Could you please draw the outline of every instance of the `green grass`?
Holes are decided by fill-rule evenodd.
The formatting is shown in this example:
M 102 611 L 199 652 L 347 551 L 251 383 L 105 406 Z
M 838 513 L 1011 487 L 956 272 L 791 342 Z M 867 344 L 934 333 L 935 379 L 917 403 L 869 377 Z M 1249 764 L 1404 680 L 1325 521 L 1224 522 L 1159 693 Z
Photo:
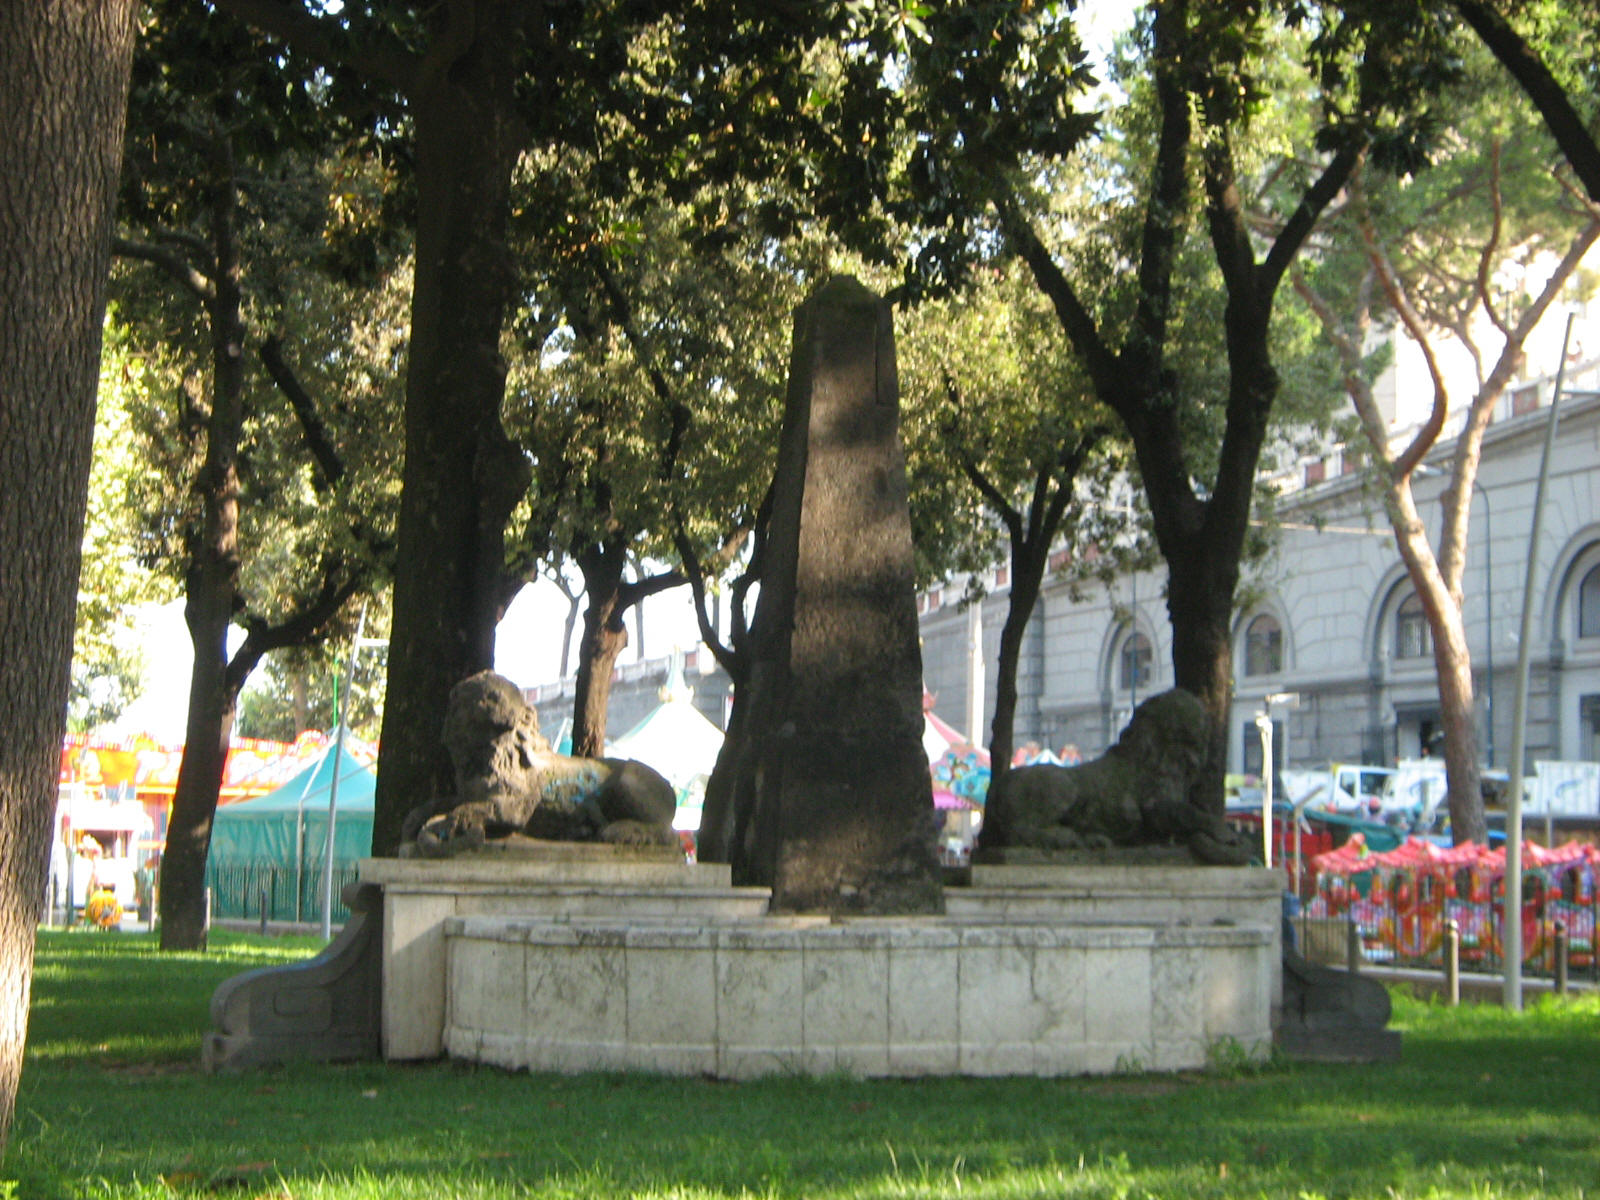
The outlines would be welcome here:
M 210 990 L 230 973 L 306 954 L 309 944 L 225 936 L 208 956 L 160 956 L 145 936 L 46 933 L 41 936 L 28 1060 L 0 1192 L 32 1200 L 228 1197 L 249 1200 L 638 1197 L 665 1200 L 725 1198 L 1098 1197 L 1403 1198 L 1600 1197 L 1600 999 L 1545 1004 L 1517 1017 L 1489 1007 L 1449 1010 L 1397 997 L 1395 1023 L 1407 1036 L 1401 1066 L 1251 1066 L 1223 1047 L 1210 1073 L 1094 1079 L 873 1081 L 781 1079 L 742 1084 L 656 1077 L 525 1075 L 453 1065 L 302 1067 L 210 1078 L 196 1067 Z

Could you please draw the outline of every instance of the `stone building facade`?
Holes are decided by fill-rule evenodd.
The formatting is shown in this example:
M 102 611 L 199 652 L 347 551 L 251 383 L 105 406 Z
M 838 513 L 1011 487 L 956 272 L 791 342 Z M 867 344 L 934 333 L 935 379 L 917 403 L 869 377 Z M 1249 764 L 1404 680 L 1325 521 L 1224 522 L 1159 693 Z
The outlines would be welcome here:
M 1331 760 L 1381 763 L 1418 756 L 1438 726 L 1438 702 L 1429 637 L 1378 500 L 1336 451 L 1300 465 L 1295 486 L 1282 497 L 1272 551 L 1244 573 L 1234 627 L 1234 697 L 1229 770 L 1251 773 L 1260 765 L 1260 735 L 1254 720 L 1269 694 L 1294 694 L 1299 706 L 1274 705 L 1276 761 L 1306 764 Z M 1527 758 L 1600 759 L 1600 391 L 1600 377 L 1591 364 L 1563 400 L 1534 572 Z M 1016 744 L 1034 741 L 1056 751 L 1069 744 L 1092 756 L 1110 744 L 1138 699 L 1172 686 L 1171 640 L 1164 599 L 1164 568 L 1072 589 L 1060 576 L 1047 584 L 1029 627 L 1020 675 Z M 1509 760 L 1520 616 L 1536 484 L 1547 425 L 1549 385 L 1532 384 L 1505 398 L 1486 439 L 1471 515 L 1464 610 L 1475 675 L 1480 738 L 1486 758 L 1503 767 Z M 972 683 L 972 616 L 959 603 L 964 587 L 959 583 L 923 596 L 924 671 L 940 716 L 964 728 Z M 992 716 L 995 659 L 1009 593 L 1003 571 L 991 579 L 982 610 L 984 729 Z M 1447 443 L 1415 483 L 1420 509 L 1436 530 Z

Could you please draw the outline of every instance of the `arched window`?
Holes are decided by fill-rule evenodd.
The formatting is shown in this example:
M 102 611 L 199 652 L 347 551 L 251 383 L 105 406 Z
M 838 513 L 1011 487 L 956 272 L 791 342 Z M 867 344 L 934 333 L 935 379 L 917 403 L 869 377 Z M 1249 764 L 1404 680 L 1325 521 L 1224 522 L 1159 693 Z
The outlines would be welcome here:
M 1589 570 L 1583 577 L 1578 587 L 1578 634 L 1580 638 L 1600 637 L 1600 564 Z
M 1244 675 L 1248 677 L 1275 674 L 1283 670 L 1282 628 L 1277 619 L 1269 614 L 1259 614 L 1246 625 L 1244 651 Z
M 1124 690 L 1132 690 L 1145 687 L 1150 682 L 1153 654 L 1151 643 L 1142 633 L 1133 630 L 1122 642 L 1119 655 L 1119 687 Z
M 1421 601 L 1414 591 L 1402 601 L 1396 610 L 1395 619 L 1395 658 L 1408 659 L 1428 657 L 1432 654 L 1431 635 Z

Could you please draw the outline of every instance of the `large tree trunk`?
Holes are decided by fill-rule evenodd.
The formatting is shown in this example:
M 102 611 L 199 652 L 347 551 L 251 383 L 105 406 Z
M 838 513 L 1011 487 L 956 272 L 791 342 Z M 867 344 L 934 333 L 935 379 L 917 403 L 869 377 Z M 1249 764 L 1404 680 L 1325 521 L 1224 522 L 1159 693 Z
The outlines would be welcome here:
M 733 782 L 745 774 L 744 760 L 750 752 L 748 733 L 754 721 L 748 694 L 749 673 L 730 671 L 734 687 L 733 699 L 723 742 L 705 789 L 701 823 L 696 834 L 696 856 L 700 862 L 732 864 L 734 878 L 742 878 L 751 872 L 753 850 L 749 840 L 751 811 L 740 803 Z
M 1210 719 L 1210 739 L 1207 758 L 1189 797 L 1197 806 L 1220 817 L 1225 805 L 1224 780 L 1230 731 L 1232 692 L 1232 652 L 1230 631 L 1238 569 L 1237 557 L 1230 563 L 1209 557 L 1202 542 L 1165 551 L 1169 572 L 1167 604 L 1172 631 L 1174 684 L 1199 697 Z
M 191 537 L 185 615 L 194 651 L 187 715 L 185 749 L 174 798 L 160 874 L 161 948 L 168 951 L 205 948 L 205 865 L 232 727 L 237 693 L 227 690 L 228 630 L 235 611 L 240 563 L 237 536 L 239 487 L 237 457 L 244 416 L 244 338 L 240 286 L 240 266 L 235 235 L 235 191 L 230 161 L 220 156 L 221 172 L 211 203 L 211 250 L 215 257 L 214 298 L 207 304 L 212 344 L 212 392 L 205 461 L 195 485 L 203 504 L 202 528 Z
M 518 50 L 516 6 L 479 3 L 469 45 L 429 63 L 409 100 L 415 135 L 418 224 L 406 406 L 406 439 L 389 664 L 373 837 L 374 854 L 395 854 L 407 811 L 450 789 L 450 767 L 440 739 L 449 690 L 462 679 L 491 665 L 504 569 L 504 528 L 531 475 L 526 460 L 506 436 L 500 419 L 506 372 L 498 347 L 513 278 L 506 241 L 511 173 L 524 133 L 516 121 L 511 55 Z
M 1364 135 L 1352 129 L 1286 217 L 1264 256 L 1258 255 L 1261 228 L 1247 219 L 1228 129 L 1210 127 L 1197 147 L 1191 147 L 1195 97 L 1188 89 L 1212 66 L 1205 38 L 1195 39 L 1188 14 L 1205 6 L 1170 0 L 1150 7 L 1155 93 L 1161 118 L 1137 266 L 1138 294 L 1131 330 L 1119 350 L 1106 343 L 1094 316 L 1018 209 L 1002 212 L 1007 234 L 1016 242 L 1091 378 L 1098 398 L 1118 414 L 1134 445 L 1161 552 L 1169 567 L 1168 607 L 1173 629 L 1176 684 L 1200 697 L 1212 722 L 1211 750 L 1189 798 L 1202 810 L 1222 814 L 1231 699 L 1231 619 L 1257 467 L 1278 384 L 1268 341 L 1277 286 L 1323 212 L 1346 185 L 1364 147 Z M 1196 494 L 1194 455 L 1185 454 L 1186 432 L 1179 421 L 1175 374 L 1167 363 L 1174 269 L 1188 220 L 1193 148 L 1201 155 L 1206 197 L 1205 215 L 1216 264 L 1226 285 L 1225 335 L 1229 376 L 1226 415 L 1215 478 Z
M 204 879 L 209 846 L 236 710 L 236 694 L 225 683 L 227 622 L 225 615 L 219 624 L 212 613 L 197 614 L 193 596 L 188 606 L 196 659 L 191 679 L 184 752 L 170 816 L 160 871 L 160 947 L 164 950 L 203 950 L 206 945 L 206 903 Z
M 119 167 L 135 11 L 128 1 L 16 0 L 0 7 L 0 241 L 0 479 L 0 622 L 0 855 L 0 1151 L 9 1130 L 23 1058 L 32 971 L 34 932 L 44 903 L 61 741 L 64 732 L 78 572 L 92 441 L 112 202 Z
M 1206 759 L 1190 793 L 1191 803 L 1220 817 L 1226 804 L 1224 787 L 1232 705 L 1232 625 L 1234 601 L 1249 518 L 1252 486 L 1275 384 L 1269 366 L 1254 380 L 1244 374 L 1246 353 L 1230 339 L 1230 357 L 1234 378 L 1230 388 L 1230 417 L 1211 494 L 1203 503 L 1194 496 L 1178 447 L 1176 428 L 1170 421 L 1153 421 L 1133 434 L 1160 549 L 1168 567 L 1167 606 L 1172 631 L 1174 684 L 1200 698 L 1210 720 L 1210 741 Z M 1260 363 L 1265 361 L 1265 327 L 1261 327 Z
M 1362 210 L 1357 220 L 1374 280 L 1428 364 L 1434 390 L 1431 414 L 1397 455 L 1390 449 L 1388 429 L 1360 365 L 1372 319 L 1370 304 L 1364 297 L 1348 326 L 1340 320 L 1323 297 L 1301 279 L 1296 286 L 1311 305 L 1344 364 L 1346 386 L 1384 484 L 1385 509 L 1410 580 L 1423 607 L 1432 638 L 1444 741 L 1452 836 L 1456 842 L 1486 842 L 1487 827 L 1482 796 L 1471 660 L 1463 616 L 1463 587 L 1471 502 L 1485 434 L 1495 406 L 1519 368 L 1527 339 L 1600 236 L 1600 222 L 1593 221 L 1577 235 L 1529 305 L 1520 311 L 1514 324 L 1503 327 L 1504 341 L 1493 367 L 1481 381 L 1451 455 L 1450 482 L 1440 497 L 1441 517 L 1436 550 L 1417 511 L 1411 485 L 1412 477 L 1442 436 L 1451 405 L 1429 327 L 1413 303 L 1409 284 L 1395 273 L 1370 217 Z M 1476 303 L 1491 308 L 1487 269 L 1478 277 Z M 1491 150 L 1491 179 L 1498 195 L 1499 154 Z

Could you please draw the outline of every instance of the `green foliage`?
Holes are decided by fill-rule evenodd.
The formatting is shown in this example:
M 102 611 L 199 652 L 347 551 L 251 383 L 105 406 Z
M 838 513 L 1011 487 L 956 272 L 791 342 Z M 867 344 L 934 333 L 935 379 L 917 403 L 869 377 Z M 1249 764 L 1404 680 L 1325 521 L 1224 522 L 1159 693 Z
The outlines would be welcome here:
M 1044 300 L 1018 263 L 1001 260 L 975 269 L 973 281 L 957 292 L 901 312 L 897 346 L 901 380 L 903 433 L 911 482 L 911 509 L 920 583 L 930 583 L 956 573 L 978 573 L 1007 560 L 1010 551 L 1001 517 L 973 485 L 962 465 L 964 461 L 990 482 L 1013 513 L 1027 515 L 1042 470 L 1058 479 L 1061 448 L 1075 446 L 1107 423 Z M 1086 503 L 1106 491 L 1114 477 L 1128 466 L 1119 444 L 1107 434 L 1080 473 L 1074 492 L 1086 502 L 1069 508 L 1068 523 L 1086 541 L 1111 541 L 1126 515 L 1115 505 Z
M 523 578 L 536 562 L 554 566 L 609 546 L 638 562 L 677 562 L 680 533 L 714 578 L 727 570 L 733 550 L 751 529 L 773 472 L 786 378 L 793 310 L 829 267 L 827 244 L 817 236 L 771 237 L 754 211 L 762 188 L 750 182 L 686 192 L 678 185 L 637 186 L 629 198 L 610 197 L 595 188 L 595 161 L 585 154 L 544 152 L 525 155 L 517 178 L 514 220 L 526 302 L 514 318 L 505 424 L 533 462 L 535 483 L 515 519 L 519 532 L 511 556 Z
M 1443 335 L 1476 342 L 1483 338 L 1483 281 L 1489 281 L 1487 298 L 1501 321 L 1514 322 L 1532 299 L 1525 281 L 1539 274 L 1538 260 L 1560 254 L 1590 217 L 1562 160 L 1538 120 L 1485 52 L 1467 43 L 1462 78 L 1440 97 L 1452 116 L 1439 130 L 1437 160 L 1415 178 L 1402 180 L 1371 173 L 1361 176 L 1359 198 L 1321 231 L 1318 255 L 1306 265 L 1307 280 L 1343 315 L 1368 302 L 1376 306 L 1380 325 L 1398 323 L 1374 288 L 1358 222 L 1369 219 L 1380 246 L 1423 322 Z M 1492 364 L 1495 347 L 1476 348 L 1482 372 Z M 1369 364 L 1368 374 L 1385 364 L 1380 361 Z
M 145 469 L 132 426 L 134 413 L 149 402 L 149 382 L 137 355 L 129 349 L 126 332 L 112 313 L 106 321 L 96 416 L 95 448 L 91 471 L 78 598 L 69 719 L 72 729 L 83 732 L 111 719 L 138 693 L 150 665 L 144 660 L 133 618 L 135 607 L 172 599 L 171 583 L 142 563 L 137 547 L 136 499 Z
M 1208 1073 L 1219 1078 L 1235 1079 L 1253 1076 L 1282 1064 L 1276 1061 L 1271 1047 L 1265 1046 L 1250 1047 L 1229 1035 L 1213 1040 L 1208 1046 L 1206 1053 Z
M 986 210 L 1036 164 L 1065 161 L 1094 130 L 1095 116 L 1076 107 L 1093 82 L 1068 6 L 1053 4 L 938 4 L 927 5 L 921 36 L 906 43 L 901 54 L 904 105 L 909 130 L 901 175 L 890 193 L 888 209 L 904 227 L 926 231 L 910 266 L 907 280 L 914 291 L 955 287 L 984 252 Z
M 175 584 L 185 580 L 201 547 L 203 489 L 196 486 L 210 437 L 237 437 L 239 622 L 278 623 L 300 611 L 335 577 L 380 575 L 399 492 L 399 381 L 404 365 L 410 270 L 391 216 L 379 217 L 391 178 L 384 161 L 355 156 L 319 82 L 275 44 L 179 2 L 151 5 L 135 67 L 113 290 L 148 384 L 129 418 L 144 471 L 127 497 L 141 522 L 138 561 Z M 241 265 L 244 379 L 239 429 L 213 428 L 219 370 L 213 340 L 225 315 L 211 312 L 221 243 L 231 241 Z M 308 397 L 328 452 L 319 459 L 309 430 L 262 364 L 271 342 Z

